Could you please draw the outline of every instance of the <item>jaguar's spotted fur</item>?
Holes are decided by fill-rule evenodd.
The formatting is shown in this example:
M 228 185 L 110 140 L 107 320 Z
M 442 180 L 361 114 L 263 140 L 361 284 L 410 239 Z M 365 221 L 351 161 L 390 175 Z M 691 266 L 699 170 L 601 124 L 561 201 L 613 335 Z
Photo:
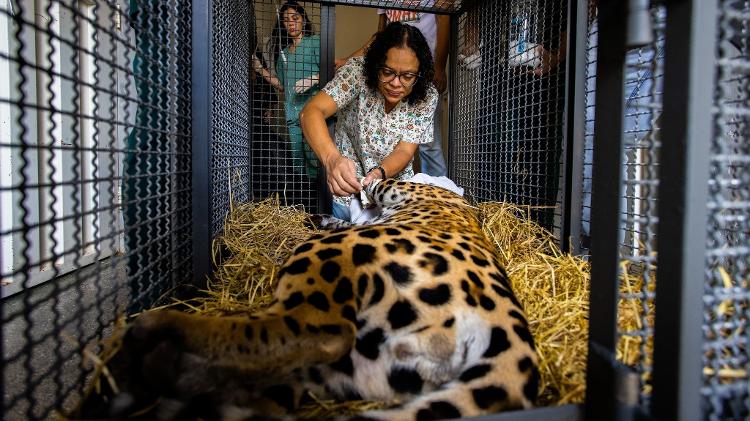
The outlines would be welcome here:
M 437 187 L 388 179 L 368 188 L 368 193 L 382 209 L 382 216 L 369 225 L 345 227 L 315 235 L 298 246 L 280 271 L 275 303 L 262 313 L 232 317 L 206 317 L 171 311 L 150 312 L 140 316 L 125 338 L 131 376 L 124 402 L 142 401 L 143 388 L 162 397 L 160 410 L 165 414 L 197 414 L 209 418 L 240 419 L 251 414 L 278 415 L 294 412 L 309 390 L 319 397 L 358 398 L 396 402 L 395 408 L 367 413 L 360 417 L 388 420 L 435 419 L 477 415 L 532 406 L 538 390 L 537 356 L 527 322 L 494 249 L 481 230 L 476 209 L 459 196 Z

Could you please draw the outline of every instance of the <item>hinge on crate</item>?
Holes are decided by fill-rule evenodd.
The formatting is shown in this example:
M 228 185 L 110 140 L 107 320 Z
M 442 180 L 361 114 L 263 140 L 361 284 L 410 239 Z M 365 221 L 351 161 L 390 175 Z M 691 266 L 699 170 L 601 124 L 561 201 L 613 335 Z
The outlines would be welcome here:
M 614 366 L 615 378 L 615 397 L 619 405 L 629 407 L 637 406 L 639 404 L 640 388 L 640 383 L 638 374 L 630 367 L 619 364 Z
M 614 404 L 614 413 L 607 414 L 609 418 L 618 421 L 632 421 L 641 419 L 640 406 L 641 386 L 639 374 L 631 367 L 624 364 L 616 359 L 612 351 L 595 342 L 589 342 L 589 351 L 598 361 L 598 368 L 606 370 L 606 374 L 602 374 L 611 380 L 614 390 L 610 402 Z M 600 413 L 597 415 L 604 415 Z
M 115 18 L 115 29 L 118 31 L 122 30 L 121 29 L 121 8 L 120 3 L 116 4 L 116 10 L 114 18 Z

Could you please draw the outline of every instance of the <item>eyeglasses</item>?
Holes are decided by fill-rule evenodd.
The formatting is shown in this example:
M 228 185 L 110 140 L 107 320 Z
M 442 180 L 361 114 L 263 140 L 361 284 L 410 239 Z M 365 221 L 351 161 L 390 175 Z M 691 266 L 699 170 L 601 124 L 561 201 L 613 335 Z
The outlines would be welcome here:
M 398 77 L 402 85 L 406 87 L 410 87 L 414 85 L 420 76 L 418 73 L 408 72 L 398 73 L 391 69 L 387 67 L 378 67 L 378 78 L 380 82 L 385 83 L 392 82 L 394 78 Z

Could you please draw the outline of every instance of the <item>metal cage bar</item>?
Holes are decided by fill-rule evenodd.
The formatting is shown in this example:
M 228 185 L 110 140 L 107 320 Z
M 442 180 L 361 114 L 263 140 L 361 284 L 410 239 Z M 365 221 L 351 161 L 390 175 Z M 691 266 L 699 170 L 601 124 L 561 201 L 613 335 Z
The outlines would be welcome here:
M 661 178 L 659 185 L 659 222 L 657 236 L 663 246 L 659 248 L 655 304 L 656 308 L 654 346 L 653 390 L 650 413 L 658 419 L 698 420 L 702 418 L 700 408 L 701 314 L 696 309 L 701 307 L 705 243 L 705 231 L 695 229 L 696 226 L 705 226 L 707 219 L 707 194 L 710 143 L 705 141 L 712 135 L 711 109 L 714 85 L 705 82 L 714 80 L 714 63 L 705 53 L 714 51 L 717 6 L 715 1 L 696 0 L 692 1 L 675 1 L 667 3 L 667 18 L 665 52 L 664 102 L 662 128 L 661 172 L 670 176 Z
M 193 153 L 192 162 L 193 188 L 192 197 L 212 198 L 212 185 L 210 181 L 211 161 L 211 151 L 209 139 L 213 139 L 212 109 L 204 105 L 213 103 L 213 74 L 211 70 L 213 66 L 212 45 L 212 2 L 204 1 L 193 7 L 192 23 L 193 27 L 192 38 L 194 57 L 192 71 L 193 115 Z M 211 216 L 213 212 L 211 200 L 194 200 L 192 209 L 194 221 L 193 227 L 194 269 L 193 284 L 201 286 L 212 272 L 211 247 Z
M 596 89 L 596 107 L 593 159 L 595 163 L 593 170 L 592 202 L 591 227 L 591 276 L 589 342 L 587 370 L 586 418 L 591 420 L 614 419 L 616 412 L 616 370 L 615 351 L 617 340 L 617 309 L 619 269 L 619 241 L 620 237 L 619 218 L 622 189 L 622 152 L 623 148 L 622 119 L 625 103 L 621 93 L 624 81 L 625 21 L 622 17 L 627 11 L 625 2 L 615 1 L 600 1 L 598 14 L 599 28 Z
M 566 63 L 567 67 L 566 74 L 567 79 L 566 88 L 564 155 L 563 167 L 564 183 L 562 206 L 561 241 L 563 250 L 576 254 L 581 254 L 581 223 L 583 203 L 583 192 L 584 158 L 586 119 L 586 88 L 587 50 L 589 26 L 589 12 L 590 6 L 588 0 L 570 0 L 568 8 L 568 47 Z

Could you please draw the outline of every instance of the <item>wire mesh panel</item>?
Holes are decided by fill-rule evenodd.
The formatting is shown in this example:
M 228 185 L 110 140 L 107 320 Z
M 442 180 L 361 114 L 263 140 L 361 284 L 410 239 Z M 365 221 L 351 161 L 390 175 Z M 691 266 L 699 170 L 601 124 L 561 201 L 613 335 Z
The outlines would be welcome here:
M 213 237 L 221 231 L 225 215 L 228 211 L 231 199 L 243 202 L 248 200 L 250 176 L 250 126 L 249 122 L 250 102 L 249 97 L 251 37 L 251 11 L 247 2 L 237 0 L 212 2 L 213 12 L 213 52 L 213 87 L 212 120 L 213 134 L 211 156 L 212 198 L 211 232 Z
M 251 50 L 254 72 L 251 95 L 252 117 L 252 194 L 255 200 L 278 194 L 283 204 L 302 204 L 309 213 L 318 212 L 318 201 L 319 179 L 322 175 L 320 163 L 302 135 L 299 114 L 303 107 L 320 90 L 321 32 L 321 5 L 310 2 L 286 2 L 263 0 L 254 2 L 253 26 L 255 30 Z
M 653 5 L 650 10 L 650 44 L 635 48 L 631 47 L 626 51 L 623 87 L 622 149 L 622 196 L 620 206 L 619 256 L 622 261 L 619 272 L 621 281 L 618 326 L 619 341 L 617 359 L 636 369 L 640 377 L 641 403 L 646 405 L 650 390 L 653 338 L 653 307 L 656 261 L 657 189 L 658 185 L 660 116 L 662 107 L 664 29 L 666 14 L 663 6 Z M 597 210 L 591 208 L 594 138 L 595 103 L 598 49 L 600 45 L 596 7 L 589 7 L 590 18 L 587 53 L 586 120 L 581 231 L 583 249 L 587 248 L 594 233 L 590 232 L 591 214 Z
M 455 102 L 451 152 L 451 177 L 466 189 L 467 196 L 477 201 L 500 200 L 531 206 L 531 217 L 548 229 L 559 228 L 560 200 L 560 163 L 562 148 L 565 76 L 564 52 L 567 11 L 567 1 L 553 0 L 520 0 L 509 2 L 474 2 L 467 6 L 469 11 L 459 17 L 458 67 L 455 71 Z
M 709 218 L 707 251 L 706 282 L 704 292 L 704 313 L 703 386 L 704 408 L 708 419 L 747 419 L 750 414 L 750 385 L 747 371 L 750 366 L 748 335 L 748 326 L 750 302 L 750 159 L 750 1 L 726 0 L 720 2 L 719 31 L 717 42 L 717 82 L 715 86 L 714 105 L 715 136 L 711 143 L 711 178 L 709 184 Z
M 101 338 L 118 315 L 149 306 L 176 284 L 191 277 L 190 148 L 191 120 L 190 57 L 190 3 L 179 0 L 142 2 L 112 1 L 57 1 L 41 0 L 0 2 L 0 134 L 0 277 L 2 281 L 2 358 L 3 416 L 7 419 L 49 419 L 55 410 L 69 410 L 77 401 L 91 364 L 82 365 L 83 349 Z

